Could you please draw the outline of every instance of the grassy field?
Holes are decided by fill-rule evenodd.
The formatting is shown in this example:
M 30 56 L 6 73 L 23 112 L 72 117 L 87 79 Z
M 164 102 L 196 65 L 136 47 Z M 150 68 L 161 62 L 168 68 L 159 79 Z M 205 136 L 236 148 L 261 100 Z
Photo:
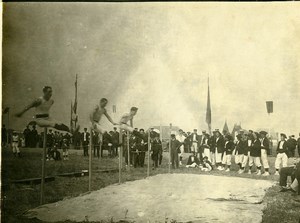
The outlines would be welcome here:
M 2 149 L 2 212 L 1 214 L 2 222 L 20 222 L 29 223 L 42 221 L 22 218 L 22 214 L 27 210 L 39 206 L 40 196 L 40 185 L 22 185 L 10 183 L 14 180 L 37 177 L 41 177 L 41 155 L 42 149 L 22 149 L 22 158 L 17 158 L 12 155 L 11 151 L 7 149 Z M 296 202 L 292 201 L 293 195 L 290 193 L 279 193 L 279 186 L 273 186 L 266 194 L 264 201 L 267 204 L 263 214 L 263 222 L 267 223 L 282 222 L 299 222 L 300 216 L 300 206 Z M 88 177 L 71 178 L 67 177 L 56 177 L 55 181 L 46 183 L 45 188 L 45 199 L 46 203 L 56 202 L 65 198 L 77 196 L 88 191 Z M 46 176 L 54 176 L 60 173 L 65 173 L 79 171 L 88 169 L 88 158 L 82 156 L 82 151 L 73 151 L 70 156 L 70 161 L 48 161 L 46 164 Z M 267 177 L 244 174 L 240 175 L 236 173 L 238 167 L 232 164 L 232 172 L 225 172 L 213 171 L 210 173 L 200 173 L 198 169 L 192 169 L 182 168 L 172 171 L 174 173 L 183 173 L 204 174 L 223 175 L 262 179 L 278 181 L 278 176 L 271 175 Z M 94 173 L 92 177 L 92 190 L 97 190 L 111 184 L 118 183 L 118 172 L 113 173 Z M 122 177 L 123 182 L 141 179 L 146 177 L 147 167 L 142 168 L 131 168 L 130 171 L 124 170 Z M 118 168 L 118 159 L 105 158 L 99 159 L 93 157 L 93 170 L 99 170 L 109 168 Z M 164 158 L 163 166 L 155 170 L 151 170 L 151 175 L 167 173 L 168 171 L 167 162 Z M 271 173 L 274 173 L 274 158 L 270 156 Z

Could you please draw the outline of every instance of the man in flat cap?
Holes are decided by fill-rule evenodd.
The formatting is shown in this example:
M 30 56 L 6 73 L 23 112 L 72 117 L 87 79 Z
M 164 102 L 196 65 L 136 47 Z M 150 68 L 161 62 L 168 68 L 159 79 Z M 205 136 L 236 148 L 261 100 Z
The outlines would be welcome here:
M 282 134 L 281 132 L 280 137 L 281 135 L 281 139 L 278 143 L 277 150 L 277 154 L 275 162 L 275 166 L 276 170 L 275 175 L 279 175 L 279 172 L 280 166 L 282 163 L 282 167 L 287 167 L 288 161 L 288 155 L 287 157 L 288 148 L 286 140 L 286 136 L 283 132 Z
M 263 166 L 265 171 L 264 174 L 261 175 L 265 176 L 269 176 L 269 167 L 268 158 L 267 154 L 269 149 L 269 141 L 267 137 L 266 138 L 267 132 L 265 131 L 261 131 L 260 134 L 261 150 L 261 158 Z

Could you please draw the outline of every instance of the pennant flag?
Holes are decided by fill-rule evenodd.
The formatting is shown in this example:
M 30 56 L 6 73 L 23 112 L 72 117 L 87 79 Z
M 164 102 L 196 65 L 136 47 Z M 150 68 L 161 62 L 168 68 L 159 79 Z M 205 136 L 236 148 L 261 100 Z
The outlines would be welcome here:
M 223 131 L 222 131 L 224 135 L 228 133 L 229 133 L 229 129 L 227 124 L 227 120 L 226 119 L 223 129 Z
M 208 88 L 207 103 L 206 118 L 206 122 L 208 125 L 209 131 L 211 134 L 211 112 L 210 97 L 210 93 L 209 82 L 209 78 L 208 81 Z
M 267 112 L 268 114 L 273 113 L 273 101 L 266 101 Z

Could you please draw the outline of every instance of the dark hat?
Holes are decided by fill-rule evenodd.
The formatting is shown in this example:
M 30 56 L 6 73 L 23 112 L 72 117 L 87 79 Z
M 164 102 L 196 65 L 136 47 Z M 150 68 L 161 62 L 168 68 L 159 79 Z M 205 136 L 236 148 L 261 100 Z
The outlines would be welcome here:
M 175 134 L 171 134 L 171 137 L 175 137 Z
M 142 128 L 138 131 L 144 131 L 144 129 Z
M 253 133 L 253 130 L 249 130 L 249 133 Z
M 286 134 L 283 133 L 279 134 L 285 138 L 287 138 Z
M 265 135 L 269 134 L 265 131 L 260 131 L 260 134 Z
M 112 128 L 115 130 L 117 130 L 117 127 Z
M 206 133 L 206 130 L 202 130 L 202 133 Z
M 208 157 L 206 156 L 204 156 L 203 159 L 208 159 Z
M 180 131 L 183 132 L 183 130 L 181 129 L 177 130 L 180 132 Z
M 193 129 L 193 131 L 197 131 L 197 129 Z

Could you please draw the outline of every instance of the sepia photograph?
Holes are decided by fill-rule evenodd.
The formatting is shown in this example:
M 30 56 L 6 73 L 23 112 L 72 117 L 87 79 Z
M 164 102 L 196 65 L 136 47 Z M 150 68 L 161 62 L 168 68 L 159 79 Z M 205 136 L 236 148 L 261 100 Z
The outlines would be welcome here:
M 120 223 L 300 223 L 300 3 L 292 1 L 279 2 L 8 2 L 2 3 L 2 61 L 1 86 L 2 98 L 1 143 L 1 223 L 73 223 L 77 222 Z

